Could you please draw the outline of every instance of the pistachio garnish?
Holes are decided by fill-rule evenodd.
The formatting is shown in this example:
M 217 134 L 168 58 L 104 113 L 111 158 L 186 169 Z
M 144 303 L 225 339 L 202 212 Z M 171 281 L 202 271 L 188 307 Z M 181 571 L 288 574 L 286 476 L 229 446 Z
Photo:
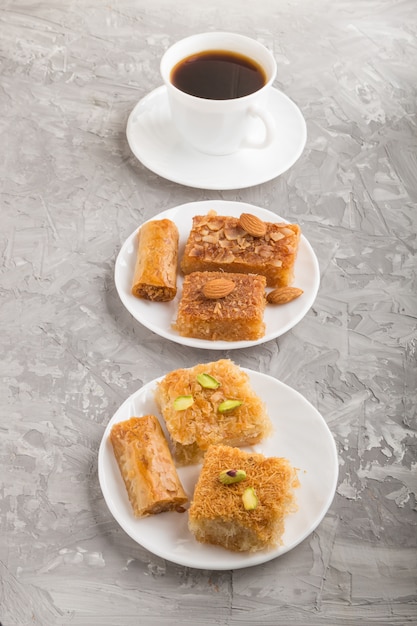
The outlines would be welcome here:
M 175 410 L 176 410 L 180 411 L 185 410 L 190 407 L 194 403 L 194 399 L 192 395 L 183 395 L 176 398 L 175 399 L 173 405 Z
M 249 487 L 247 488 L 246 488 L 242 495 L 242 499 L 245 510 L 253 510 L 257 508 L 258 503 L 258 499 L 254 488 L 253 487 Z
M 238 400 L 232 400 L 228 399 L 224 401 L 218 406 L 218 411 L 221 413 L 227 412 L 232 410 L 238 407 L 243 404 L 243 402 Z
M 220 472 L 219 477 L 220 482 L 226 485 L 235 483 L 240 482 L 246 479 L 246 473 L 244 470 L 236 469 L 227 469 L 229 470 L 224 470 Z
M 197 375 L 197 380 L 200 385 L 204 388 L 212 389 L 216 389 L 220 386 L 220 382 L 210 375 L 206 373 L 202 373 Z

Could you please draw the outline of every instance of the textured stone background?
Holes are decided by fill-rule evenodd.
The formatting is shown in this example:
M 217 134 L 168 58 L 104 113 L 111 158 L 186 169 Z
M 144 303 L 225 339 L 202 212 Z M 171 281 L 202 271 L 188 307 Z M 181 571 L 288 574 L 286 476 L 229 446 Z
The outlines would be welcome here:
M 417 6 L 414 0 L 276 0 L 191 2 L 187 0 L 117 1 L 2 0 L 0 11 L 0 106 L 1 292 L 0 543 L 0 619 L 2 626 L 120 626 L 172 624 L 269 625 L 416 624 L 416 313 L 417 135 L 416 130 Z M 176 367 L 219 358 L 225 353 L 180 347 L 148 332 L 125 311 L 114 289 L 114 260 L 123 241 L 143 220 L 185 201 L 219 199 L 248 201 L 300 223 L 319 259 L 322 285 L 312 310 L 290 333 L 258 347 L 227 353 L 240 365 L 269 373 L 300 391 L 322 413 L 336 439 L 340 461 L 339 483 L 334 501 L 322 524 L 298 548 L 262 566 L 231 572 L 196 571 L 162 561 L 133 542 L 112 518 L 101 495 L 97 475 L 97 451 L 106 424 L 122 401 L 142 384 Z M 158 60 L 172 42 L 190 33 L 214 29 L 232 30 L 255 37 L 272 49 L 279 65 L 276 85 L 298 104 L 308 123 L 306 151 L 289 172 L 267 183 L 249 189 L 221 192 L 190 189 L 162 179 L 145 168 L 132 155 L 125 139 L 126 118 L 139 99 L 161 83 Z

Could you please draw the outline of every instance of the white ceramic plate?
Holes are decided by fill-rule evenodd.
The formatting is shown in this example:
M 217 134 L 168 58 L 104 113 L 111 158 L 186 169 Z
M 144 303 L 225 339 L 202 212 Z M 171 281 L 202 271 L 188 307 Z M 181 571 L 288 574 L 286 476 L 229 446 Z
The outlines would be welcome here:
M 251 449 L 269 456 L 286 457 L 294 467 L 299 468 L 300 487 L 296 490 L 298 510 L 286 518 L 283 545 L 275 549 L 251 553 L 234 553 L 222 548 L 198 543 L 187 529 L 188 513 L 168 512 L 140 519 L 134 517 L 109 439 L 112 424 L 137 416 L 148 414 L 160 415 L 154 399 L 154 390 L 158 379 L 146 384 L 123 403 L 107 426 L 99 449 L 98 464 L 99 480 L 105 500 L 112 515 L 129 536 L 149 551 L 160 557 L 181 565 L 195 568 L 213 570 L 227 570 L 252 566 L 268 561 L 289 551 L 310 535 L 324 517 L 334 497 L 338 474 L 338 459 L 335 443 L 328 427 L 320 414 L 301 394 L 270 376 L 245 369 L 249 374 L 252 386 L 256 393 L 265 400 L 274 429 L 274 435 Z M 191 499 L 201 466 L 194 465 L 178 469 L 179 476 L 187 494 Z M 164 422 L 161 417 L 162 426 L 166 433 Z
M 183 282 L 181 274 L 178 268 L 178 291 L 175 299 L 167 303 L 152 302 L 132 296 L 131 289 L 137 252 L 137 228 L 124 243 L 117 257 L 115 267 L 115 282 L 118 293 L 123 304 L 136 320 L 155 333 L 172 341 L 186 345 L 199 348 L 228 350 L 247 347 L 263 343 L 279 336 L 291 329 L 302 319 L 311 307 L 316 297 L 320 281 L 318 261 L 314 252 L 306 238 L 302 235 L 296 260 L 294 286 L 301 288 L 304 292 L 298 299 L 281 306 L 267 306 L 264 315 L 266 330 L 264 337 L 258 340 L 233 342 L 207 340 L 181 337 L 171 326 L 175 320 Z M 191 230 L 193 215 L 205 215 L 210 209 L 214 209 L 219 215 L 239 216 L 242 212 L 251 212 L 266 221 L 280 222 L 287 221 L 272 212 L 246 203 L 227 201 L 203 201 L 185 204 L 160 213 L 151 219 L 170 219 L 177 224 L 180 236 L 179 247 L 179 262 L 182 257 L 186 241 Z
M 182 140 L 172 123 L 165 85 L 156 89 L 139 101 L 129 116 L 126 132 L 128 143 L 133 153 L 148 169 L 169 180 L 192 187 L 207 189 L 234 189 L 250 187 L 270 180 L 285 172 L 296 162 L 303 152 L 306 141 L 306 123 L 298 107 L 282 92 L 273 88 L 270 95 L 269 110 L 274 118 L 277 131 L 275 140 L 266 149 L 243 149 L 231 155 L 219 156 L 212 156 L 201 153 Z M 262 139 L 263 128 L 259 120 L 254 119 L 251 133 L 257 141 L 258 134 Z

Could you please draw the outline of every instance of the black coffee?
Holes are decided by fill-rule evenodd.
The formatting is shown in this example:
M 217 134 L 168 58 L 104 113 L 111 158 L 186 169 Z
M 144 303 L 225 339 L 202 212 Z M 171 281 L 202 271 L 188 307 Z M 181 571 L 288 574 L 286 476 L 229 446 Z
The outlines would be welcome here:
M 175 87 L 184 92 L 200 98 L 219 100 L 233 99 L 248 95 L 258 90 L 266 84 L 267 80 L 265 72 L 257 62 L 243 55 L 229 51 L 213 50 L 192 55 L 180 61 L 171 72 L 171 81 Z

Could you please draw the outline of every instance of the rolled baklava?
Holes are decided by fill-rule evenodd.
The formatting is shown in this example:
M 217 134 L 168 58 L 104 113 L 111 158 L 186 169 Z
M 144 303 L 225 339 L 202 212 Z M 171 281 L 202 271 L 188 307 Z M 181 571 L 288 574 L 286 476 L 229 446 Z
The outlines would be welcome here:
M 111 430 L 110 437 L 114 452 L 128 495 L 135 517 L 141 517 L 173 510 L 182 511 L 187 498 L 179 478 L 164 434 L 157 418 L 153 415 L 148 415 L 141 417 L 134 417 L 114 425 Z
M 143 224 L 138 232 L 138 244 L 136 261 L 132 286 L 132 294 L 137 297 L 155 301 L 168 301 L 173 300 L 177 292 L 177 267 L 179 234 L 175 223 L 168 219 L 149 221 Z

